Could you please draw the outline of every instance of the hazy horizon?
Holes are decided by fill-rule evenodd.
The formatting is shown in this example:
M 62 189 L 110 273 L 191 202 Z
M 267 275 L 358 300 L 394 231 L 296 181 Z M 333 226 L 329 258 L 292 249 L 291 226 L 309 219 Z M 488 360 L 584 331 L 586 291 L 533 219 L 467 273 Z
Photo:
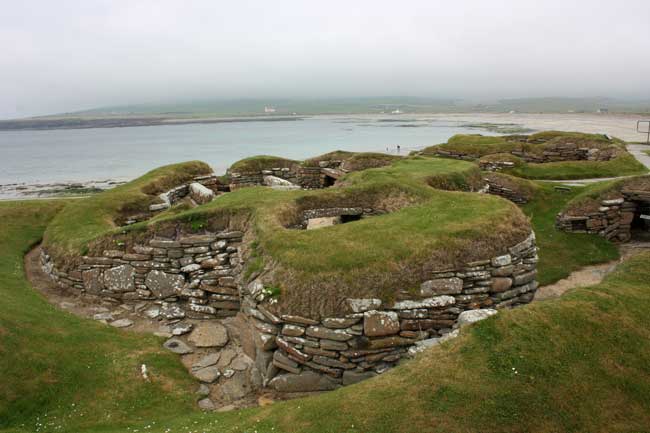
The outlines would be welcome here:
M 108 106 L 211 99 L 316 98 L 373 97 L 390 95 L 447 99 L 489 100 L 534 97 L 608 97 L 639 100 L 650 100 L 650 90 L 644 78 L 650 75 L 650 58 L 645 54 L 650 35 L 646 2 L 631 0 L 622 5 L 604 1 L 547 2 L 519 1 L 399 2 L 373 1 L 310 3 L 295 1 L 268 2 L 246 1 L 226 5 L 208 1 L 54 1 L 28 1 L 5 4 L 0 19 L 0 38 L 6 53 L 0 60 L 0 119 L 66 112 Z

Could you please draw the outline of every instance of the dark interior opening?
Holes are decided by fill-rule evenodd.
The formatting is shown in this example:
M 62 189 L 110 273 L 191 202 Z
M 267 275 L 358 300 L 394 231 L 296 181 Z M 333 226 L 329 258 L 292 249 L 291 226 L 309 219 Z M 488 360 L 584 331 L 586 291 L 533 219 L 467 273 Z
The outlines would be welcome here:
M 650 241 L 650 203 L 639 203 L 630 227 L 631 231 L 631 235 L 633 239 L 640 241 Z
M 334 185 L 336 181 L 336 179 L 330 176 L 326 175 L 325 175 L 323 179 L 323 187 L 325 188 L 330 187 Z
M 342 215 L 340 216 L 342 224 L 354 221 L 357 221 L 361 219 L 362 217 L 363 216 L 359 214 L 357 215 Z
M 586 232 L 587 230 L 587 221 L 585 220 L 579 220 L 575 221 L 571 222 L 572 227 L 572 231 L 582 231 Z

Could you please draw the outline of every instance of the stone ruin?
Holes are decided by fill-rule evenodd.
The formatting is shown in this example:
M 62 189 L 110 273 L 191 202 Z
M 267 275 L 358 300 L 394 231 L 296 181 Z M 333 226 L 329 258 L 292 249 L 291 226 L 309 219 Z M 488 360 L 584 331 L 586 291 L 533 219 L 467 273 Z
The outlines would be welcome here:
M 600 200 L 600 207 L 596 210 L 563 212 L 558 214 L 556 218 L 556 226 L 561 230 L 574 233 L 590 233 L 602 236 L 609 240 L 621 242 L 627 242 L 635 237 L 639 237 L 645 240 L 650 240 L 650 191 L 623 189 L 620 198 L 604 199 Z
M 65 271 L 44 251 L 42 255 L 43 268 L 60 286 L 88 295 L 109 299 L 116 303 L 135 304 L 142 315 L 179 329 L 178 334 L 192 330 L 183 323 L 189 319 L 207 322 L 237 315 L 243 335 L 248 335 L 244 350 L 253 365 L 258 384 L 282 392 L 322 391 L 353 383 L 382 373 L 410 354 L 455 335 L 459 321 L 470 320 L 475 314 L 485 316 L 501 308 L 532 302 L 537 287 L 536 276 L 537 251 L 534 234 L 499 255 L 470 263 L 462 267 L 432 272 L 415 293 L 403 293 L 401 300 L 389 304 L 379 299 L 345 299 L 347 313 L 336 317 L 303 317 L 278 310 L 272 293 L 259 278 L 247 282 L 243 274 L 245 262 L 243 255 L 246 234 L 240 231 L 227 231 L 179 236 L 173 239 L 156 237 L 141 245 L 134 245 L 128 250 L 105 250 L 101 256 L 83 258 L 79 266 Z M 192 348 L 192 342 L 175 335 L 169 342 L 171 348 Z M 196 376 L 204 382 L 219 380 L 217 374 L 207 374 Z
M 297 163 L 292 163 L 290 167 L 278 167 L 256 171 L 240 172 L 230 171 L 228 174 L 230 178 L 230 186 L 231 190 L 244 187 L 266 185 L 271 187 L 269 177 L 271 177 L 284 180 L 303 189 L 318 189 L 333 186 L 336 181 L 347 172 L 341 168 L 343 160 L 324 160 L 318 162 L 317 166 L 307 166 Z
M 184 356 L 194 356 L 190 371 L 201 382 L 204 396 L 216 385 L 230 390 L 228 395 L 240 398 L 263 387 L 282 393 L 323 391 L 354 383 L 382 373 L 423 349 L 457 335 L 459 325 L 487 317 L 498 310 L 531 302 L 538 287 L 536 280 L 537 249 L 534 234 L 505 250 L 500 255 L 469 263 L 454 269 L 443 269 L 429 274 L 416 291 L 400 293 L 396 302 L 387 302 L 377 299 L 342 299 L 346 311 L 337 317 L 305 317 L 279 310 L 272 288 L 264 286 L 262 275 L 246 275 L 246 265 L 254 238 L 252 230 L 225 228 L 219 232 L 178 233 L 173 237 L 153 237 L 102 251 L 101 255 L 81 257 L 76 266 L 58 263 L 43 249 L 41 258 L 43 268 L 59 286 L 67 290 L 120 305 L 129 305 L 142 317 L 166 326 L 170 333 L 165 347 Z M 227 191 L 253 184 L 284 188 L 298 185 L 307 188 L 325 187 L 336 176 L 337 162 L 326 161 L 319 168 L 275 169 L 245 176 L 231 173 L 230 185 L 223 185 L 216 176 L 204 176 L 161 195 L 150 211 L 160 211 L 187 197 L 198 203 L 204 203 Z M 316 228 L 381 214 L 384 210 L 358 207 L 304 209 L 292 229 Z M 228 338 L 235 329 L 241 342 L 240 355 L 234 356 Z M 205 409 L 214 408 L 210 399 L 203 399 L 201 405 Z M 218 352 L 200 352 L 202 347 L 214 347 Z M 225 334 L 225 341 L 205 343 Z M 224 359 L 241 367 L 244 371 L 233 369 Z M 228 332 L 219 324 L 225 320 L 230 327 Z

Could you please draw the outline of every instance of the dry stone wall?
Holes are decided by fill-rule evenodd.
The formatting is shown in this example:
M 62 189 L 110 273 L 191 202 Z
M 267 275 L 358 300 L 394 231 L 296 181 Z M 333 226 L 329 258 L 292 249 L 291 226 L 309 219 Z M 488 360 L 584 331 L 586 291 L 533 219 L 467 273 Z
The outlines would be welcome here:
M 240 300 L 236 279 L 241 271 L 240 249 L 243 233 L 238 231 L 225 231 L 213 234 L 182 236 L 177 239 L 153 238 L 145 245 L 137 245 L 129 252 L 122 250 L 106 250 L 101 257 L 83 257 L 81 266 L 69 271 L 63 271 L 64 266 L 57 266 L 44 250 L 42 258 L 44 268 L 58 284 L 65 288 L 122 302 L 145 302 L 169 319 L 188 317 L 204 319 L 236 315 L 240 308 Z
M 497 179 L 493 178 L 483 178 L 487 186 L 485 192 L 492 195 L 497 195 L 507 199 L 517 204 L 525 204 L 529 201 L 523 194 L 500 183 Z
M 533 233 L 527 239 L 509 249 L 506 254 L 486 260 L 467 264 L 465 267 L 432 273 L 420 286 L 417 294 L 402 293 L 403 300 L 386 305 L 379 299 L 346 299 L 349 315 L 317 319 L 292 315 L 284 315 L 273 312 L 273 300 L 265 290 L 259 279 L 242 288 L 242 310 L 249 319 L 254 335 L 256 364 L 269 386 L 279 391 L 288 392 L 327 390 L 359 381 L 383 372 L 392 367 L 419 347 L 433 345 L 452 335 L 463 316 L 490 315 L 496 309 L 514 306 L 532 301 L 537 287 L 536 276 L 537 250 Z
M 619 198 L 601 200 L 599 210 L 583 212 L 559 213 L 556 218 L 556 227 L 561 230 L 576 233 L 587 233 L 598 234 L 609 240 L 623 242 L 630 241 L 632 234 L 631 229 L 635 216 L 639 215 L 640 208 L 650 208 L 650 192 L 626 190 L 621 193 L 623 197 Z
M 616 157 L 620 152 L 615 148 L 600 148 L 580 147 L 578 144 L 569 142 L 547 145 L 542 152 L 527 152 L 524 150 L 513 150 L 507 153 L 516 156 L 529 163 L 542 163 L 568 161 L 607 161 Z M 475 160 L 480 158 L 480 155 L 467 153 L 456 150 L 442 149 L 434 148 L 434 152 L 439 155 L 450 158 L 465 160 Z M 492 169 L 497 170 L 511 167 L 512 163 L 508 161 L 492 161 L 485 164 L 484 169 Z
M 248 172 L 244 173 L 234 172 L 230 172 L 230 188 L 233 190 L 238 188 L 263 185 L 265 176 L 274 176 L 288 181 L 305 189 L 318 189 L 328 186 L 326 179 L 330 175 L 327 171 L 329 164 L 325 167 L 313 167 L 297 165 L 291 167 L 279 168 L 275 168 L 253 172 Z
M 249 283 L 243 279 L 242 243 L 245 234 L 237 230 L 197 235 L 180 235 L 174 239 L 153 238 L 145 245 L 136 245 L 128 250 L 107 250 L 99 257 L 83 257 L 83 264 L 65 273 L 45 252 L 42 257 L 44 269 L 63 287 L 90 295 L 138 305 L 137 310 L 150 318 L 175 323 L 184 318 L 211 320 L 238 314 L 248 326 L 243 332 L 250 335 L 249 354 L 264 379 L 264 384 L 280 392 L 296 392 L 326 390 L 357 382 L 385 371 L 420 348 L 436 344 L 456 334 L 458 322 L 468 322 L 491 315 L 498 309 L 531 302 L 537 289 L 536 274 L 537 252 L 534 234 L 496 257 L 467 264 L 459 269 L 443 270 L 431 273 L 415 292 L 400 292 L 396 302 L 386 303 L 378 299 L 345 299 L 347 312 L 339 317 L 313 318 L 284 313 L 278 310 L 274 292 L 265 287 L 260 277 Z
M 216 175 L 197 176 L 191 183 L 178 186 L 158 195 L 159 203 L 150 205 L 149 210 L 153 212 L 165 210 L 169 208 L 180 200 L 189 195 L 200 205 L 209 201 L 214 197 L 214 193 L 220 191 L 224 192 L 229 189 L 222 185 Z

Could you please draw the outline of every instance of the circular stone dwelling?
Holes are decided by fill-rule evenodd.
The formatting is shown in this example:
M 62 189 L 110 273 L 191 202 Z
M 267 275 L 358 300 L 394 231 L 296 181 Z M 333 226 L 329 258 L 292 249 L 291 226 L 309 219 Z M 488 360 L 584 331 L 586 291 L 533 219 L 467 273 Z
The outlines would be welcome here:
M 499 309 L 531 302 L 537 288 L 535 236 L 527 219 L 514 203 L 488 194 L 477 166 L 464 161 L 420 156 L 397 158 L 383 155 L 337 152 L 301 162 L 269 157 L 250 158 L 234 165 L 225 176 L 215 176 L 205 163 L 191 162 L 159 168 L 132 182 L 84 200 L 72 201 L 49 226 L 43 242 L 42 266 L 59 285 L 87 296 L 133 306 L 142 316 L 179 330 L 169 348 L 192 350 L 197 340 L 185 339 L 184 323 L 209 323 L 235 316 L 242 350 L 250 361 L 254 386 L 289 392 L 328 390 L 380 374 L 411 354 L 457 334 L 458 323 L 489 316 Z M 207 383 L 221 380 L 217 371 L 197 377 Z

